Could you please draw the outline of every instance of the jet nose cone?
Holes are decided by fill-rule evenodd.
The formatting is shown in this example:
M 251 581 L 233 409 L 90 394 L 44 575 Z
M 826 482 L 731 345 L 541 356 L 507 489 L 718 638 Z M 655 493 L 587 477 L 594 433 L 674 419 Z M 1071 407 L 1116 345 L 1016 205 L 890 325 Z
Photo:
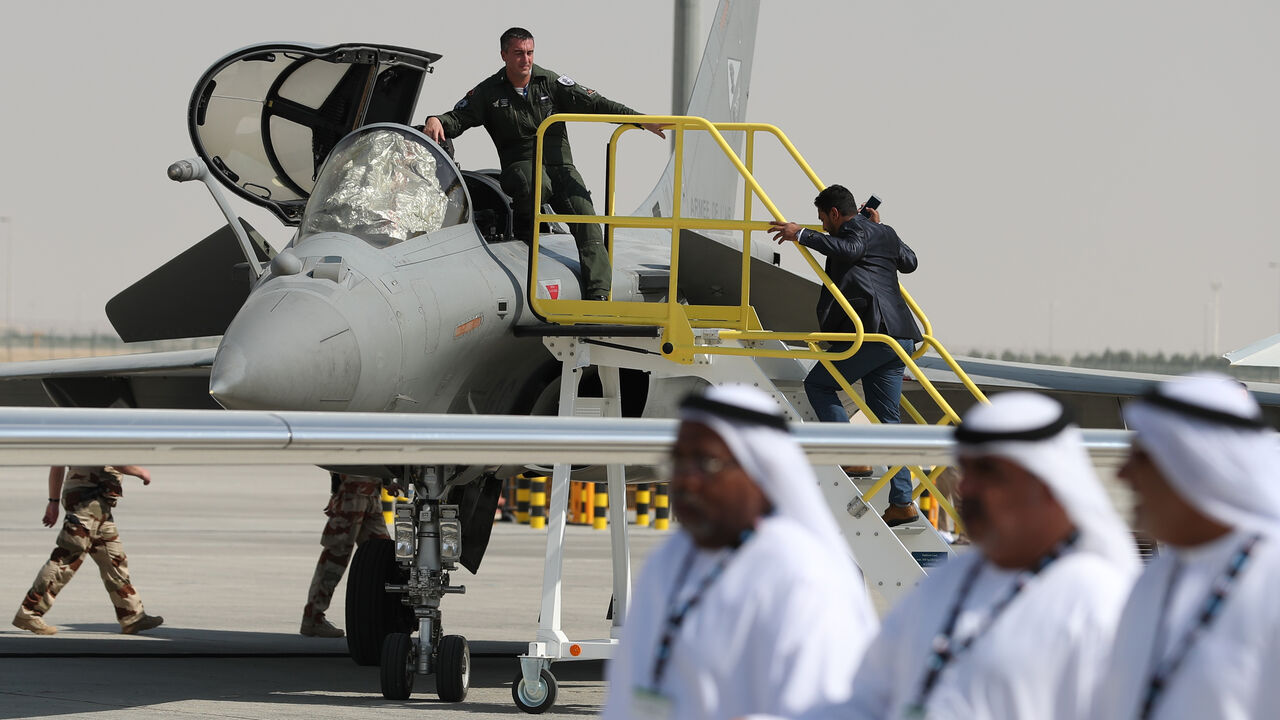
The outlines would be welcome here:
M 280 290 L 251 296 L 226 331 L 211 370 L 210 394 L 227 409 L 262 410 L 345 410 L 351 401 L 360 377 L 360 350 L 350 324 L 326 298 L 314 293 L 296 290 Z

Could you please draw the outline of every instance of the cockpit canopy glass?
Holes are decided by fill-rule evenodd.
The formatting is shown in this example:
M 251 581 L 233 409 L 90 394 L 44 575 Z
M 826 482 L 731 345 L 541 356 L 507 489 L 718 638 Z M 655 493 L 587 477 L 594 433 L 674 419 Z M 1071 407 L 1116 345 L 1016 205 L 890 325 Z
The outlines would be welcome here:
M 409 124 L 425 75 L 440 55 L 407 48 L 362 44 L 345 44 L 326 47 L 297 44 L 269 43 L 241 49 L 216 62 L 195 86 L 188 112 L 188 123 L 194 147 L 216 177 L 240 197 L 269 209 L 287 225 L 297 225 L 318 171 L 336 143 L 358 128 L 379 123 Z
M 469 209 L 462 179 L 442 152 L 418 133 L 403 127 L 383 125 L 369 127 L 348 136 L 335 147 L 321 171 L 302 216 L 299 239 L 322 232 L 338 232 L 357 236 L 377 247 L 387 247 L 420 235 L 469 221 Z

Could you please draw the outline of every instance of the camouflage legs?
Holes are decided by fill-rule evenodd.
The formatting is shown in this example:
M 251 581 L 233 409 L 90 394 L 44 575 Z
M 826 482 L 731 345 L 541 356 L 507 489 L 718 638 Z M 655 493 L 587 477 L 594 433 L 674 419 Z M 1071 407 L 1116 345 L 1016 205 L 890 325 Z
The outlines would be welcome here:
M 381 508 L 380 496 L 365 496 L 347 495 L 341 498 L 338 508 L 328 520 L 321 537 L 322 550 L 311 583 L 303 616 L 303 622 L 312 622 L 322 617 L 330 605 L 333 593 L 348 565 L 354 546 L 371 538 L 389 538 Z
M 596 294 L 607 294 L 611 287 L 612 271 L 601 225 L 594 223 L 569 224 L 580 255 L 582 293 L 584 298 Z M 590 193 L 574 165 L 553 165 L 544 167 L 542 194 L 542 203 L 551 205 L 556 212 L 564 214 L 596 215 Z M 513 222 L 517 236 L 527 241 L 532 224 L 533 196 L 531 161 L 521 161 L 504 168 L 501 179 L 502 188 L 513 198 L 514 213 Z
M 98 564 L 101 577 L 122 627 L 141 618 L 143 614 L 143 606 L 129 578 L 127 560 L 108 506 L 96 499 L 78 506 L 66 513 L 63 525 L 50 558 L 37 574 L 35 581 L 22 602 L 19 614 L 34 617 L 42 617 L 50 608 L 58 594 L 70 581 L 83 562 L 86 553 Z

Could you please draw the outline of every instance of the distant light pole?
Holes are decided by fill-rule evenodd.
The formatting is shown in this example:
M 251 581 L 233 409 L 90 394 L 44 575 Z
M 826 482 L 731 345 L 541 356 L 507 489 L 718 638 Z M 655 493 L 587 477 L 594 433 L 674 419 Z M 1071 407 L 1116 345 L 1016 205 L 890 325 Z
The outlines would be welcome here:
M 1222 281 L 1212 281 L 1210 284 L 1212 295 L 1212 353 L 1215 358 L 1220 355 L 1220 291 L 1222 287 Z
M 1277 331 L 1280 332 L 1280 261 L 1272 261 L 1267 264 L 1269 268 L 1277 271 L 1276 283 L 1277 291 L 1277 300 L 1276 304 L 1277 314 Z
M 1202 345 L 1204 354 L 1207 355 L 1211 352 L 1210 344 L 1210 308 L 1209 304 L 1205 304 L 1202 309 Z
M 1056 307 L 1059 302 L 1055 299 L 1049 302 L 1048 331 L 1048 355 L 1052 358 L 1054 354 L 1054 338 Z
M 676 0 L 674 4 L 673 69 L 672 115 L 686 115 L 689 106 L 692 88 L 698 67 L 699 52 L 701 40 L 699 36 L 699 9 L 697 0 Z

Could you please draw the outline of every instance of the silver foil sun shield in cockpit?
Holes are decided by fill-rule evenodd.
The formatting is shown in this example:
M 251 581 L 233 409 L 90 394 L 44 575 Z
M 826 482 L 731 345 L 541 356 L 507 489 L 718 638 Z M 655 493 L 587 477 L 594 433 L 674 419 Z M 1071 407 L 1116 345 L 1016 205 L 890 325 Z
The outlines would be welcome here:
M 438 150 L 407 131 L 384 127 L 353 134 L 337 145 L 322 169 L 303 215 L 299 237 L 325 232 L 338 232 L 357 236 L 377 247 L 387 247 L 417 236 L 464 222 L 468 218 L 466 197 L 461 180 Z

